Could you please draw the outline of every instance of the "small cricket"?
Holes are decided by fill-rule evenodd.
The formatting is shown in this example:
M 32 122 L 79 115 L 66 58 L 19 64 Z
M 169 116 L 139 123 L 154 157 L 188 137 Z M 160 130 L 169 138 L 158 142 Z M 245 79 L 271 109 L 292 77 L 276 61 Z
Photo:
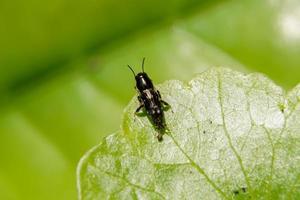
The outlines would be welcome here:
M 142 111 L 144 113 L 145 113 L 157 132 L 157 136 L 156 136 L 159 142 L 163 141 L 163 136 L 166 132 L 167 128 L 165 122 L 164 111 L 169 109 L 170 105 L 161 98 L 160 92 L 156 89 L 155 88 L 152 82 L 152 81 L 144 70 L 145 57 L 144 59 L 143 57 L 142 64 L 142 71 L 137 74 L 136 74 L 129 64 L 128 67 L 132 72 L 135 78 L 136 84 L 135 89 L 137 90 L 138 94 L 138 100 L 140 104 L 138 108 L 136 109 L 135 114 L 139 115 L 138 114 Z

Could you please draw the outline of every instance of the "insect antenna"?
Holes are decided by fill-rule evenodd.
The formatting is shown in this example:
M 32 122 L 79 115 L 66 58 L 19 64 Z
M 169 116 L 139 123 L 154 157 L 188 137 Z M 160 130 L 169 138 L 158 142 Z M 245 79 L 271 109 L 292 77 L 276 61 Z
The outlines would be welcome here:
M 145 58 L 144 56 L 142 63 L 142 70 L 144 74 L 144 66 Z
M 131 65 L 127 65 L 128 67 L 132 72 L 135 78 L 136 75 L 134 71 L 130 66 Z

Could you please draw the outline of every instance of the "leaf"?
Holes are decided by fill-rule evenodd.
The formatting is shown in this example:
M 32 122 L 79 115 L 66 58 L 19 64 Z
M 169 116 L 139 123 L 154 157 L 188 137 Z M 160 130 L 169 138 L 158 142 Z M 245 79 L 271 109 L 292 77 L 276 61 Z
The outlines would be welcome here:
M 1 50 L 0 57 L 0 161 L 1 165 L 0 176 L 0 199 L 63 200 L 76 198 L 75 171 L 78 161 L 84 152 L 106 135 L 117 129 L 120 123 L 120 114 L 124 107 L 135 92 L 132 88 L 133 81 L 125 65 L 130 64 L 139 69 L 141 58 L 146 56 L 146 69 L 156 83 L 171 79 L 190 80 L 192 75 L 212 66 L 225 66 L 245 72 L 258 71 L 266 74 L 282 86 L 289 88 L 299 82 L 300 43 L 298 29 L 300 0 L 282 1 L 278 0 L 266 1 L 255 0 L 237 1 L 204 0 L 198 1 L 179 0 L 175 1 L 145 1 L 131 0 L 118 3 L 104 0 L 76 1 L 27 1 L 5 1 L 1 5 L 0 20 L 4 31 L 0 31 Z
M 300 8 L 300 1 L 296 0 L 282 1 L 275 0 L 273 1 L 248 0 L 244 1 L 228 1 L 215 8 L 203 13 L 197 13 L 191 18 L 185 21 L 185 27 L 192 33 L 201 38 L 208 43 L 216 46 L 223 51 L 227 53 L 246 66 L 254 71 L 262 72 L 268 75 L 272 80 L 276 81 L 286 88 L 290 88 L 299 82 L 299 76 L 300 70 L 299 65 L 300 59 L 299 55 L 300 49 L 300 42 L 299 31 L 292 31 L 299 26 L 295 24 L 300 20 L 299 10 Z
M 230 199 L 234 197 L 261 199 L 295 198 L 300 195 L 300 147 L 300 106 L 300 85 L 286 95 L 283 90 L 267 78 L 259 74 L 246 75 L 227 69 L 219 68 L 210 70 L 198 75 L 187 84 L 180 81 L 169 81 L 159 86 L 162 96 L 172 107 L 172 111 L 166 111 L 166 121 L 170 132 L 161 143 L 156 140 L 154 129 L 146 117 L 139 117 L 134 115 L 134 111 L 138 104 L 135 96 L 126 109 L 124 115 L 122 130 L 105 138 L 100 145 L 95 147 L 85 154 L 78 166 L 78 183 L 79 199 Z

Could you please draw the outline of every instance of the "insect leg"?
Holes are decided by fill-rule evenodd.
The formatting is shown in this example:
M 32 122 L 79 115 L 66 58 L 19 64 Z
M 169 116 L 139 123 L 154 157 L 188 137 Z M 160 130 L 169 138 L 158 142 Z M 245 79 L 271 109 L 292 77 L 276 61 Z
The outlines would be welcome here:
M 161 95 L 159 91 L 157 89 L 157 93 L 161 103 L 163 104 L 165 110 L 168 110 L 170 108 L 172 107 L 168 104 L 168 103 L 161 99 Z
M 165 110 L 167 110 L 171 108 L 170 104 L 169 104 L 163 100 L 160 100 L 160 101 L 163 105 Z
M 161 95 L 158 89 L 157 92 L 157 93 L 160 99 L 161 99 Z
M 136 109 L 135 113 L 138 114 L 143 107 L 145 105 L 141 105 Z
M 163 100 L 160 100 L 160 101 L 163 105 L 167 107 L 171 107 L 168 103 Z
M 140 113 L 140 111 L 144 106 L 144 104 L 140 96 L 138 96 L 138 99 L 140 103 L 139 107 L 136 109 L 135 114 L 137 115 L 141 115 L 144 113 Z

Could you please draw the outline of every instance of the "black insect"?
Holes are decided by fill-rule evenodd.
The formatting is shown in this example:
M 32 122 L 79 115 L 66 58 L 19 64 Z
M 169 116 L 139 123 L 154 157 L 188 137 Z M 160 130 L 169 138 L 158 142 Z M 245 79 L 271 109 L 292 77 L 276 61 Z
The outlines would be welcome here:
M 239 195 L 241 193 L 246 193 L 247 192 L 247 188 L 246 187 L 242 187 L 238 190 L 235 190 L 233 191 L 234 195 Z
M 129 68 L 133 73 L 135 77 L 136 83 L 136 87 L 138 94 L 138 98 L 140 105 L 137 109 L 136 108 L 135 114 L 139 114 L 142 108 L 144 112 L 146 112 L 148 118 L 153 125 L 156 131 L 158 132 L 157 137 L 158 141 L 162 141 L 163 139 L 163 135 L 166 131 L 167 129 L 164 116 L 164 110 L 166 110 L 171 107 L 170 106 L 169 104 L 161 99 L 161 96 L 159 91 L 155 89 L 151 79 L 149 77 L 144 71 L 144 64 L 145 58 L 143 58 L 142 65 L 142 72 L 141 72 L 136 75 L 133 69 L 128 65 Z

